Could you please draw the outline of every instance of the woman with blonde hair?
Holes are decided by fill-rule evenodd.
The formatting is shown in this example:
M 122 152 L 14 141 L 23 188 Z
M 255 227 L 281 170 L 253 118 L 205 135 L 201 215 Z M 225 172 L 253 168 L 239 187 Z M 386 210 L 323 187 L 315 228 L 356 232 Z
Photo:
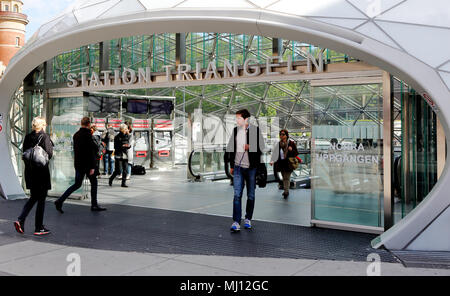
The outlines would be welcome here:
M 126 185 L 127 175 L 128 159 L 128 155 L 127 151 L 131 148 L 130 141 L 130 136 L 128 133 L 128 126 L 125 124 L 120 124 L 120 132 L 116 135 L 114 139 L 115 161 L 115 170 L 109 179 L 109 186 L 112 186 L 113 181 L 115 177 L 119 175 L 122 169 L 122 182 L 121 187 L 129 187 Z
M 25 162 L 25 176 L 26 188 L 30 190 L 30 198 L 25 205 L 20 216 L 18 218 L 14 225 L 17 231 L 22 234 L 24 233 L 25 220 L 35 203 L 37 204 L 35 219 L 35 230 L 34 234 L 39 236 L 49 234 L 50 232 L 43 224 L 43 219 L 45 207 L 45 201 L 48 192 L 51 188 L 50 170 L 48 164 L 42 167 L 36 166 L 29 162 Z M 25 151 L 33 147 L 38 145 L 43 148 L 48 155 L 48 158 L 51 159 L 53 154 L 53 143 L 48 134 L 45 133 L 46 121 L 44 117 L 35 117 L 32 122 L 32 127 L 33 131 L 25 137 L 22 150 Z

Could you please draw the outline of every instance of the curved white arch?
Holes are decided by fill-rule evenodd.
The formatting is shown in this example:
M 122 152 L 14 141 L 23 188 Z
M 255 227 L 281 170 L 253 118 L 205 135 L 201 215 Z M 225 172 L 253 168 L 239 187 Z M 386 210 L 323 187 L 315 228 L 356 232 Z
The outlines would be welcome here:
M 37 37 L 19 52 L 10 63 L 0 83 L 0 113 L 8 114 L 12 96 L 20 81 L 38 65 L 62 52 L 91 43 L 127 36 L 168 32 L 204 32 L 202 31 L 241 33 L 276 37 L 310 43 L 326 48 L 330 48 L 343 52 L 386 70 L 404 80 L 422 94 L 427 93 L 435 102 L 439 110 L 438 116 L 444 128 L 447 138 L 450 139 L 450 92 L 435 69 L 408 53 L 370 38 L 357 32 L 322 23 L 311 19 L 264 10 L 246 9 L 173 9 L 167 9 L 146 11 L 89 21 L 59 30 L 39 38 Z M 442 176 L 426 200 L 404 219 L 380 237 L 382 244 L 391 249 L 403 249 L 419 238 L 421 234 L 450 204 L 447 194 L 450 190 L 450 177 L 447 162 Z M 6 198 L 12 199 L 24 194 L 15 174 L 11 161 L 0 161 L 0 185 Z M 0 136 L 0 151 L 8 151 L 8 141 L 5 131 Z

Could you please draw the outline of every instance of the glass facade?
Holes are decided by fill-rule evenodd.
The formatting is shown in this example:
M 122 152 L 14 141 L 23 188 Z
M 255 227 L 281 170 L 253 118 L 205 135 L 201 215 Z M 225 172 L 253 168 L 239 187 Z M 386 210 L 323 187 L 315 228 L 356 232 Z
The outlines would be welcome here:
M 396 146 L 394 146 L 394 187 L 395 191 L 394 208 L 394 223 L 398 222 L 414 209 L 418 204 L 422 202 L 437 182 L 437 118 L 431 107 L 427 104 L 425 100 L 406 84 L 398 80 L 393 80 L 394 90 L 393 96 L 399 105 L 399 113 L 397 119 L 397 126 L 401 131 L 397 137 Z
M 170 33 L 160 34 L 126 37 L 88 45 L 69 51 L 57 56 L 52 59 L 53 69 L 53 82 L 67 82 L 67 74 L 85 72 L 91 74 L 93 70 L 99 74 L 99 67 L 103 70 L 109 70 L 129 68 L 136 70 L 140 67 L 150 67 L 152 72 L 164 72 L 163 65 L 176 66 L 176 33 Z M 210 61 L 215 61 L 217 67 L 223 67 L 224 61 L 237 61 L 242 65 L 246 59 L 253 59 L 263 64 L 267 58 L 272 56 L 274 38 L 251 35 L 220 33 L 188 33 L 180 35 L 184 49 L 183 62 L 194 68 L 198 62 L 202 68 L 206 68 Z M 288 40 L 283 40 L 280 45 L 280 54 L 285 62 L 290 56 L 294 62 L 305 60 L 308 55 L 317 56 L 322 51 L 326 63 L 344 63 L 358 61 L 346 55 L 329 49 L 323 49 L 309 44 Z M 103 60 L 99 59 L 102 52 L 108 52 L 108 56 Z
M 293 178 L 311 178 L 312 219 L 361 226 L 383 227 L 383 105 L 381 84 L 312 86 L 309 80 L 211 84 L 175 87 L 110 90 L 103 91 L 121 98 L 125 103 L 128 96 L 159 96 L 175 98 L 173 130 L 139 130 L 135 133 L 137 149 L 143 152 L 151 150 L 174 153 L 174 164 L 188 164 L 188 132 L 190 116 L 200 109 L 204 116 L 226 122 L 226 117 L 245 107 L 256 119 L 267 119 L 268 129 L 264 132 L 269 148 L 278 138 L 277 129 L 286 128 L 298 145 L 303 163 L 294 171 Z M 127 121 L 136 119 L 153 120 L 168 119 L 162 116 L 128 114 L 125 110 L 115 114 L 95 113 L 87 111 L 87 100 L 79 94 L 67 97 L 49 96 L 48 90 L 66 88 L 67 73 L 99 73 L 104 70 L 150 68 L 153 73 L 164 72 L 163 66 L 185 63 L 194 68 L 199 64 L 204 70 L 212 60 L 218 68 L 223 67 L 225 61 L 237 61 L 241 65 L 250 58 L 261 64 L 274 54 L 274 43 L 278 44 L 278 53 L 284 60 L 303 61 L 309 56 L 317 57 L 322 53 L 325 64 L 359 62 L 345 54 L 290 40 L 280 40 L 261 36 L 221 33 L 167 33 L 121 38 L 84 46 L 59 55 L 42 65 L 27 78 L 24 88 L 18 88 L 10 116 L 15 122 L 12 145 L 20 177 L 23 170 L 20 151 L 24 132 L 30 130 L 31 118 L 40 115 L 48 117 L 48 130 L 55 145 L 55 153 L 51 168 L 54 195 L 63 192 L 74 180 L 72 136 L 79 128 L 80 119 L 84 116 L 95 118 L 121 118 Z M 392 100 L 394 100 L 394 164 L 393 180 L 395 204 L 393 221 L 398 222 L 425 198 L 437 181 L 436 166 L 436 116 L 421 97 L 401 81 L 394 80 Z M 222 151 L 206 151 L 202 145 L 191 157 L 194 174 L 224 171 Z M 153 160 L 158 164 L 164 164 L 168 154 L 156 153 Z M 148 154 L 146 159 L 137 158 L 135 163 L 148 165 Z M 88 191 L 83 187 L 76 193 L 83 194 Z M 270 153 L 264 159 L 269 163 Z M 270 175 L 273 168 L 267 166 Z M 231 133 L 228 129 L 224 139 Z M 206 127 L 202 132 L 209 133 Z
M 54 151 L 53 160 L 51 163 L 52 193 L 63 193 L 75 180 L 75 174 L 73 154 L 73 135 L 79 130 L 82 117 L 86 115 L 86 104 L 83 97 L 73 97 L 71 98 L 59 98 L 51 99 L 49 103 L 52 109 L 52 116 L 49 125 L 51 138 L 54 144 Z M 74 193 L 81 194 L 84 192 L 84 186 Z
M 330 87 L 316 87 L 312 89 L 314 102 L 312 136 L 312 189 L 313 219 L 357 225 L 383 227 L 382 136 L 382 98 L 381 85 L 372 85 L 358 85 Z

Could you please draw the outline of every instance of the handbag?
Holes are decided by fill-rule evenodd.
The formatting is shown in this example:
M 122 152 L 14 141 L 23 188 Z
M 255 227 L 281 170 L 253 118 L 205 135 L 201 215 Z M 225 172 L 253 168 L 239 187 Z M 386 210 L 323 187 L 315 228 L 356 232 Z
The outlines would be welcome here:
M 256 172 L 256 184 L 261 188 L 262 188 L 266 187 L 267 181 L 267 169 L 265 163 L 262 163 L 258 164 Z
M 293 171 L 297 169 L 299 165 L 299 161 L 297 157 L 288 157 L 287 160 L 288 160 L 288 164 L 289 170 L 291 170 Z M 289 142 L 290 143 L 289 141 L 288 144 L 286 146 L 285 155 L 289 154 L 288 153 Z
M 40 146 L 39 145 L 43 137 L 42 134 L 39 138 L 38 142 L 35 146 L 28 149 L 24 152 L 23 151 L 22 159 L 27 163 L 32 165 L 36 167 L 42 167 L 46 166 L 49 162 L 49 157 L 46 151 Z
M 298 161 L 297 157 L 289 157 L 288 160 L 289 169 L 291 170 L 295 170 L 297 169 L 299 165 L 299 161 Z

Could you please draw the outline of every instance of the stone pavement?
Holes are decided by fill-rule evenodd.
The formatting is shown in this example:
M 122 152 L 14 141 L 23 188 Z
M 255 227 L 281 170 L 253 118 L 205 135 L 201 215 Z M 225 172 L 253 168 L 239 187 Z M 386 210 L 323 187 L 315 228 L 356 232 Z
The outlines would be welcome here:
M 370 264 L 366 257 L 373 253 L 381 259 L 380 268 L 381 275 L 399 276 L 422 275 L 450 275 L 450 270 L 436 269 L 404 268 L 389 251 L 370 249 L 371 235 L 256 221 L 253 230 L 234 234 L 229 233 L 229 218 L 190 213 L 116 205 L 106 205 L 109 211 L 98 213 L 91 213 L 88 206 L 71 202 L 64 205 L 66 213 L 62 215 L 56 212 L 51 201 L 47 203 L 45 223 L 53 232 L 47 237 L 33 237 L 34 209 L 26 223 L 25 235 L 17 234 L 12 225 L 25 201 L 0 201 L 0 275 L 65 275 L 72 274 L 91 275 L 123 275 L 232 276 L 248 275 L 263 276 L 297 276 L 310 275 L 365 276 Z

